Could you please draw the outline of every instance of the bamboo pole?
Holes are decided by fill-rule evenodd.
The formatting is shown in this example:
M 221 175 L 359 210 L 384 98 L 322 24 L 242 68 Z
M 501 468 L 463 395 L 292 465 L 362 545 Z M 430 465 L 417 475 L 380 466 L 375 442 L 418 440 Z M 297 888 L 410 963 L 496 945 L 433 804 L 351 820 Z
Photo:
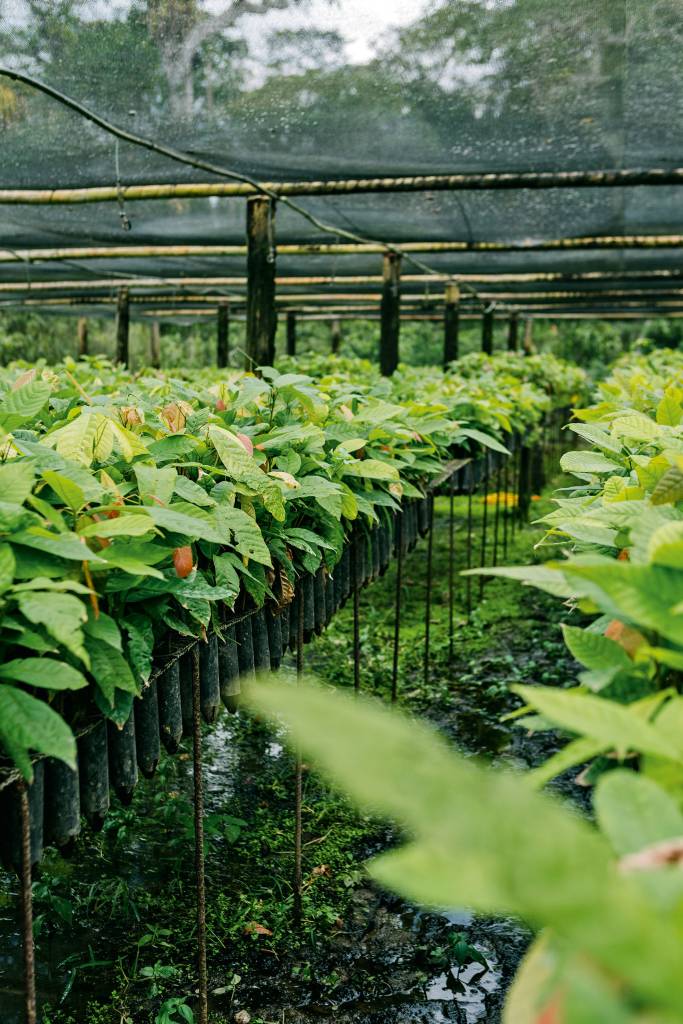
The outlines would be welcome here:
M 247 268 L 247 326 L 246 351 L 247 369 L 262 365 L 271 365 L 274 361 L 274 348 L 277 319 L 275 309 L 275 249 L 273 233 L 274 205 L 270 199 L 259 196 L 247 200 L 247 233 L 248 245 Z
M 645 307 L 639 310 L 625 310 L 621 308 L 613 310 L 575 311 L 567 309 L 543 312 L 536 318 L 543 321 L 568 320 L 600 320 L 617 321 L 644 320 L 662 315 L 662 310 Z M 379 322 L 380 317 L 376 310 L 350 310 L 342 312 L 299 310 L 296 314 L 297 322 L 328 322 L 338 317 L 342 322 L 351 321 Z M 152 316 L 171 319 L 211 317 L 215 315 L 214 310 L 205 308 L 194 308 L 190 309 L 172 309 L 148 311 L 141 311 L 141 318 L 148 319 Z M 428 322 L 436 324 L 442 323 L 442 315 L 430 313 L 401 313 L 401 321 Z M 480 321 L 483 314 L 475 312 L 461 312 L 460 321 Z M 683 317 L 683 306 L 679 309 L 670 309 L 665 312 L 666 319 L 677 319 Z M 508 317 L 510 311 L 501 309 L 497 318 L 502 320 Z M 237 315 L 232 318 L 240 322 L 246 322 L 245 315 Z
M 462 240 L 440 241 L 317 243 L 279 243 L 276 252 L 282 256 L 383 254 L 395 247 L 405 253 L 421 254 L 495 252 L 533 252 L 617 249 L 666 249 L 683 247 L 683 234 L 656 235 L 591 236 L 542 240 L 498 241 L 472 241 Z M 160 244 L 136 245 L 42 248 L 0 250 L 0 263 L 22 263 L 103 259 L 179 258 L 217 256 L 248 256 L 248 247 L 242 244 L 192 244 L 174 245 Z M 269 200 L 259 199 L 263 204 Z
M 118 291 L 117 301 L 116 324 L 116 339 L 115 362 L 119 363 L 128 369 L 129 363 L 129 323 L 130 319 L 129 300 L 129 295 L 127 289 L 123 288 Z
M 454 284 L 447 284 L 445 291 L 444 300 L 445 304 L 444 311 L 444 349 L 443 360 L 445 370 L 449 363 L 458 358 L 459 350 L 459 314 L 460 288 Z
M 232 286 L 246 286 L 247 276 L 215 277 L 176 277 L 133 277 L 127 278 L 90 278 L 66 280 L 10 281 L 0 282 L 0 293 L 76 290 L 80 292 L 117 289 L 123 285 L 131 291 L 146 288 L 176 288 L 195 287 L 218 288 Z M 475 274 L 457 274 L 458 281 L 477 284 L 501 284 L 555 282 L 625 281 L 630 280 L 657 281 L 683 280 L 683 270 L 673 269 L 627 271 L 555 272 L 496 273 L 483 271 Z M 382 284 L 382 275 L 337 275 L 329 275 L 276 277 L 276 287 L 309 287 L 318 285 L 339 284 L 344 286 Z M 402 283 L 433 284 L 442 285 L 454 275 L 445 274 L 402 274 Z
M 383 285 L 381 298 L 380 317 L 381 326 L 380 335 L 380 369 L 383 376 L 391 376 L 398 366 L 399 356 L 401 265 L 401 257 L 393 253 L 384 255 L 383 264 Z
M 671 186 L 683 183 L 683 168 L 663 169 L 626 168 L 621 170 L 605 169 L 553 172 L 493 172 L 423 175 L 307 181 L 265 182 L 254 185 L 244 182 L 217 182 L 129 185 L 42 189 L 0 189 L 0 204 L 51 205 L 185 198 L 238 197 L 259 195 L 265 190 L 284 196 L 336 195 L 385 192 L 464 191 L 524 189 L 599 188 L 646 186 Z
M 224 368 L 228 366 L 229 360 L 229 307 L 227 301 L 221 300 L 218 305 L 217 312 L 216 364 L 218 368 Z

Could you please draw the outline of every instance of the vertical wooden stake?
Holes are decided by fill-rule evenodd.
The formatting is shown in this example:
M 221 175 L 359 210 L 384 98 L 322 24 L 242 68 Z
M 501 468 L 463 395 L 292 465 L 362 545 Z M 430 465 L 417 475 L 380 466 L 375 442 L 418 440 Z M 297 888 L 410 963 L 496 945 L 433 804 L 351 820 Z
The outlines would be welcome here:
M 445 291 L 444 324 L 444 347 L 443 362 L 445 371 L 449 363 L 458 358 L 459 354 L 459 308 L 460 290 L 456 284 L 447 284 Z
M 216 361 L 217 368 L 224 368 L 228 366 L 229 358 L 229 307 L 227 301 L 221 301 L 218 306 L 217 311 Z
M 79 317 L 77 326 L 78 346 L 78 357 L 86 356 L 88 353 L 88 322 L 86 317 Z
M 526 321 L 523 351 L 526 356 L 532 354 L 535 350 L 533 339 L 533 329 L 534 321 L 530 316 Z
M 396 370 L 399 360 L 400 304 L 400 286 L 401 258 L 399 254 L 389 253 L 383 257 L 383 276 L 382 295 L 380 313 L 380 370 L 382 375 L 391 376 Z
M 275 302 L 275 282 L 276 266 L 274 232 L 274 221 L 275 211 L 273 202 L 269 197 L 258 196 L 247 199 L 247 288 L 246 369 L 253 369 L 263 365 L 272 365 L 275 353 L 275 336 L 277 321 Z
M 161 344 L 160 323 L 155 320 L 150 323 L 149 354 L 150 366 L 158 369 L 161 365 Z
M 122 364 L 125 368 L 129 368 L 129 322 L 130 318 L 129 303 L 129 294 L 127 288 L 121 288 L 118 293 L 117 300 L 116 325 L 116 340 L 115 363 Z
M 33 913 L 31 839 L 31 823 L 29 798 L 27 785 L 23 780 L 18 783 L 20 801 L 21 847 L 22 922 L 24 959 L 26 1024 L 36 1024 L 37 1016 L 35 962 L 35 951 L 33 931 Z
M 338 354 L 340 349 L 342 337 L 341 322 L 337 317 L 331 321 L 331 350 L 333 354 Z
M 507 347 L 509 351 L 518 351 L 518 339 L 519 317 L 518 313 L 513 312 L 510 317 L 508 328 L 508 332 Z
M 286 352 L 288 356 L 296 356 L 296 343 L 297 339 L 296 326 L 296 314 L 291 311 L 287 313 L 286 322 Z
M 482 352 L 488 355 L 493 355 L 493 331 L 494 321 L 493 310 L 484 310 L 482 318 Z
M 208 1024 L 208 993 L 205 866 L 204 849 L 204 800 L 202 766 L 201 707 L 200 659 L 199 649 L 196 644 L 192 651 L 192 672 L 193 746 L 195 864 L 197 899 L 197 936 L 199 995 L 198 1024 Z

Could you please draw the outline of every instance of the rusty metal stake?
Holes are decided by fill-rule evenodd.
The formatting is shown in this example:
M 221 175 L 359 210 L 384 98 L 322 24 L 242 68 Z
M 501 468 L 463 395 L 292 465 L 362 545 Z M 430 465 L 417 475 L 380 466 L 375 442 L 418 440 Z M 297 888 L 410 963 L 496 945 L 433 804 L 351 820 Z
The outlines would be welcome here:
M 31 847 L 31 827 L 30 808 L 27 783 L 23 780 L 18 783 L 21 824 L 21 875 L 22 897 L 22 921 L 25 985 L 25 998 L 26 1024 L 36 1024 L 37 1014 L 35 959 L 35 950 L 33 930 L 33 909 Z
M 467 570 L 472 568 L 473 515 L 473 464 L 471 461 L 469 465 L 468 484 L 467 530 Z M 466 578 L 467 622 L 470 624 L 472 612 L 472 578 L 469 574 Z
M 354 694 L 358 694 L 360 690 L 360 590 L 358 546 L 359 532 L 357 527 L 354 531 L 351 550 L 352 564 L 353 610 L 353 650 L 354 672 Z
M 480 567 L 482 568 L 486 566 L 487 546 L 488 520 L 488 507 L 489 473 L 489 465 L 488 452 L 485 452 L 484 459 L 483 504 L 482 529 L 480 559 Z M 482 600 L 484 589 L 484 575 L 479 575 L 479 600 Z
M 498 464 L 496 471 L 496 496 L 494 522 L 494 539 L 493 548 L 492 565 L 496 566 L 498 562 L 499 532 L 500 524 L 500 501 L 501 479 L 501 468 Z
M 508 552 L 508 529 L 509 507 L 509 458 L 506 456 L 504 464 L 503 483 L 505 498 L 504 506 L 503 529 L 503 560 L 507 562 Z
M 295 854 L 294 877 L 293 912 L 295 925 L 300 926 L 303 918 L 302 897 L 303 886 L 302 851 L 302 787 L 303 765 L 301 748 L 297 745 L 295 756 Z M 303 673 L 304 617 L 304 602 L 300 600 L 298 610 L 297 635 L 296 670 L 297 682 L 301 680 Z
M 202 762 L 200 659 L 198 644 L 192 650 L 192 669 L 193 745 L 194 809 L 195 865 L 197 896 L 197 932 L 199 991 L 198 1024 L 208 1024 L 208 982 L 207 959 L 205 861 L 204 846 L 204 802 Z
M 429 499 L 428 516 L 429 530 L 428 535 L 425 602 L 425 636 L 424 659 L 424 684 L 428 685 L 429 675 L 430 646 L 432 590 L 433 544 L 434 522 L 434 495 L 430 494 Z
M 402 511 L 396 514 L 395 521 L 396 529 L 395 536 L 396 564 L 395 620 L 394 625 L 394 639 L 391 694 L 391 702 L 396 704 L 398 692 L 398 673 L 401 619 L 403 550 L 402 523 Z

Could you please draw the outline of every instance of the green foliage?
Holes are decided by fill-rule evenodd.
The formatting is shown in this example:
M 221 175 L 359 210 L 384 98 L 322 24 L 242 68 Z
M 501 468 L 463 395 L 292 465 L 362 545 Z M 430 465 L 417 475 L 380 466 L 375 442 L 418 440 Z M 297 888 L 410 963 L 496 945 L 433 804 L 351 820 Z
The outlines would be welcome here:
M 509 1024 L 530 1024 L 555 1003 L 567 1024 L 600 1018 L 601 1008 L 609 1004 L 623 1022 L 641 1021 L 641 1010 L 662 1021 L 674 1020 L 683 994 L 674 948 L 680 939 L 678 869 L 652 856 L 651 868 L 620 868 L 609 846 L 614 845 L 618 854 L 650 851 L 679 828 L 680 814 L 653 781 L 645 785 L 663 816 L 650 814 L 640 778 L 630 771 L 604 777 L 597 789 L 596 802 L 609 839 L 550 798 L 534 792 L 522 777 L 486 770 L 453 753 L 433 730 L 415 721 L 392 714 L 365 700 L 358 701 L 308 685 L 295 688 L 264 683 L 249 696 L 253 707 L 288 725 L 292 736 L 321 769 L 364 808 L 400 821 L 408 834 L 407 844 L 372 861 L 369 870 L 379 882 L 432 907 L 469 905 L 486 912 L 512 912 L 551 932 L 546 960 L 551 963 L 541 982 L 527 978 L 527 1007 L 534 1007 L 530 1018 L 509 1007 Z M 623 813 L 628 818 L 628 833 L 624 834 Z
M 3 745 L 27 774 L 29 750 L 71 758 L 71 748 L 53 734 L 55 710 L 20 688 L 38 686 L 50 702 L 56 689 L 88 689 L 101 711 L 121 725 L 149 676 L 155 643 L 173 627 L 184 635 L 200 637 L 217 622 L 220 603 L 240 609 L 272 598 L 301 572 L 336 565 L 352 520 L 368 526 L 405 495 L 418 496 L 453 451 L 475 454 L 484 445 L 505 452 L 504 438 L 512 429 L 539 423 L 545 409 L 561 398 L 558 387 L 564 373 L 569 390 L 581 381 L 575 370 L 552 363 L 555 399 L 538 391 L 539 368 L 502 356 L 483 365 L 478 375 L 471 360 L 463 377 L 454 369 L 440 395 L 441 371 L 403 371 L 392 383 L 365 372 L 363 364 L 330 362 L 318 383 L 298 365 L 288 373 L 265 367 L 260 376 L 232 371 L 130 376 L 99 358 L 55 367 L 10 368 L 0 375 L 0 424 L 4 440 L 0 477 L 0 605 L 4 692 L 16 687 L 21 696 L 13 704 L 14 739 L 3 733 Z M 190 573 L 179 578 L 173 555 L 180 547 L 191 551 Z M 70 705 L 70 722 L 82 705 Z

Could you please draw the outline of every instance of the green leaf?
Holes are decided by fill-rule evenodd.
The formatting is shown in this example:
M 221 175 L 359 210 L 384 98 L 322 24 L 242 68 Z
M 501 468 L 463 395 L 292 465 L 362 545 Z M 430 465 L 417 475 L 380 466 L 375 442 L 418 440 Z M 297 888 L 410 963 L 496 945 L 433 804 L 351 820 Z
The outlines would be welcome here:
M 549 687 L 516 685 L 512 687 L 527 703 L 556 725 L 571 732 L 589 737 L 623 753 L 633 750 L 677 761 L 683 760 L 683 745 L 679 748 L 666 737 L 653 725 L 644 720 L 627 707 L 599 697 L 554 689 Z
M 631 669 L 634 665 L 623 647 L 605 636 L 572 626 L 563 623 L 562 627 L 565 643 L 576 660 L 586 667 L 593 670 L 602 670 L 613 669 L 617 671 L 621 669 Z
M 126 632 L 128 640 L 127 645 L 127 652 L 129 660 L 137 676 L 139 682 L 144 686 L 149 682 L 152 668 L 152 659 L 154 644 L 154 632 L 151 621 L 145 615 L 133 613 L 128 615 L 123 621 L 123 627 Z
M 48 704 L 13 686 L 0 685 L 0 742 L 25 779 L 30 782 L 34 778 L 29 753 L 30 749 L 61 760 L 74 769 L 76 764 L 76 743 L 73 735 L 67 724 Z
M 143 502 L 150 504 L 161 504 L 166 505 L 170 503 L 178 477 L 176 469 L 172 467 L 160 468 L 143 463 L 137 463 L 133 468 L 138 485 L 138 489 Z
M 0 403 L 0 427 L 6 431 L 13 431 L 22 424 L 36 416 L 49 400 L 53 388 L 48 382 L 37 379 L 33 379 L 15 390 L 9 391 Z
M 648 561 L 678 569 L 683 569 L 683 521 L 674 521 L 666 523 L 659 527 L 650 535 L 647 550 Z
M 71 594 L 36 592 L 28 592 L 17 594 L 17 603 L 22 614 L 33 624 L 42 625 L 50 635 L 74 655 L 88 666 L 89 662 L 85 648 L 82 626 L 87 619 L 87 610 L 83 602 Z
M 174 489 L 176 494 L 186 501 L 199 506 L 208 507 L 212 507 L 216 505 L 216 501 L 203 487 L 184 476 L 178 475 L 175 481 Z
M 153 505 L 149 506 L 147 510 L 152 522 L 157 526 L 167 531 L 180 534 L 190 539 L 202 539 L 220 544 L 225 542 L 225 536 L 217 527 L 214 515 L 189 503 L 183 502 L 177 502 L 166 508 Z M 221 511 L 225 506 L 218 506 Z
M 650 442 L 663 433 L 662 429 L 652 418 L 639 412 L 634 411 L 615 417 L 612 423 L 612 431 L 615 436 L 622 437 L 634 442 Z
M 258 466 L 252 456 L 248 454 L 237 437 L 226 430 L 212 425 L 209 429 L 209 439 L 216 449 L 219 457 L 229 476 L 234 480 L 245 485 L 250 489 L 259 493 L 267 487 L 272 485 L 272 481 Z
M 216 516 L 223 538 L 223 544 L 229 531 L 231 532 L 235 548 L 242 555 L 268 567 L 272 567 L 272 563 L 270 553 L 257 522 L 244 511 L 225 505 L 219 505 L 216 510 Z
M 558 597 L 572 597 L 576 590 L 568 583 L 559 569 L 546 566 L 531 565 L 529 566 L 502 566 L 463 570 L 459 575 L 488 575 L 517 580 L 525 585 L 532 586 Z
M 560 461 L 561 468 L 565 472 L 596 474 L 613 473 L 622 467 L 599 452 L 579 451 L 573 451 L 564 454 Z
M 42 474 L 43 478 L 62 501 L 66 505 L 75 513 L 86 504 L 86 500 L 85 495 L 81 487 L 71 479 L 53 470 L 44 470 Z
M 51 658 L 23 658 L 8 661 L 0 666 L 0 678 L 18 681 L 33 686 L 53 690 L 74 690 L 81 689 L 87 686 L 87 681 L 81 672 L 69 665 Z
M 399 471 L 396 467 L 384 462 L 374 459 L 359 459 L 352 462 L 343 464 L 342 469 L 343 476 L 351 476 L 360 478 L 393 482 L 398 482 L 400 479 Z
M 656 414 L 656 419 L 658 424 L 673 426 L 677 426 L 683 418 L 683 407 L 682 403 L 683 391 L 679 388 L 671 386 L 667 388 L 657 407 Z
M 33 489 L 35 478 L 35 464 L 31 459 L 20 458 L 0 465 L 0 493 L 3 501 L 9 504 L 23 505 L 26 499 Z
M 510 455 L 509 451 L 500 441 L 488 434 L 475 428 L 464 428 L 460 427 L 458 433 L 477 441 L 485 447 L 505 455 Z
M 123 513 L 115 518 L 93 522 L 79 529 L 79 535 L 86 537 L 140 537 L 154 530 L 154 523 L 149 515 L 139 512 L 129 513 Z
M 564 949 L 576 949 L 621 978 L 628 978 L 629 992 L 639 992 L 674 1011 L 683 993 L 676 925 L 659 913 L 648 910 L 638 889 L 615 871 L 606 843 L 589 824 L 547 796 L 532 791 L 523 779 L 507 772 L 492 772 L 448 750 L 439 734 L 414 719 L 389 713 L 371 702 L 303 686 L 274 685 L 263 680 L 248 694 L 250 705 L 291 729 L 291 741 L 365 810 L 399 820 L 414 842 L 371 863 L 370 872 L 380 883 L 411 899 L 437 907 L 466 905 L 485 913 L 512 912 L 539 926 L 549 926 L 559 934 Z
M 90 659 L 90 671 L 108 705 L 114 707 L 116 689 L 137 695 L 140 691 L 127 660 L 122 654 L 113 647 L 103 645 L 100 641 L 86 635 L 85 642 Z
M 92 638 L 110 646 L 121 653 L 123 649 L 122 642 L 119 628 L 115 620 L 101 610 L 96 618 L 90 610 L 88 621 L 84 627 L 84 631 Z
M 651 497 L 652 505 L 658 505 L 676 503 L 683 500 L 683 470 L 676 466 L 672 466 L 661 476 L 653 490 Z
M 87 560 L 95 563 L 103 561 L 100 555 L 96 555 L 75 533 L 65 533 L 57 534 L 40 527 L 32 527 L 14 534 L 11 538 L 13 544 L 24 545 L 55 556 L 69 560 L 82 561 Z
M 0 543 L 0 593 L 4 593 L 8 588 L 12 586 L 14 580 L 16 565 L 15 557 L 13 553 L 11 545 L 7 543 Z
M 624 856 L 666 839 L 683 837 L 683 814 L 674 799 L 652 780 L 629 770 L 614 770 L 603 775 L 597 784 L 594 803 L 597 818 L 603 832 L 607 835 L 617 855 Z
M 569 742 L 561 749 L 537 767 L 529 771 L 525 776 L 528 782 L 536 788 L 541 788 L 550 781 L 571 768 L 581 765 L 606 752 L 610 748 L 600 741 L 583 737 Z

